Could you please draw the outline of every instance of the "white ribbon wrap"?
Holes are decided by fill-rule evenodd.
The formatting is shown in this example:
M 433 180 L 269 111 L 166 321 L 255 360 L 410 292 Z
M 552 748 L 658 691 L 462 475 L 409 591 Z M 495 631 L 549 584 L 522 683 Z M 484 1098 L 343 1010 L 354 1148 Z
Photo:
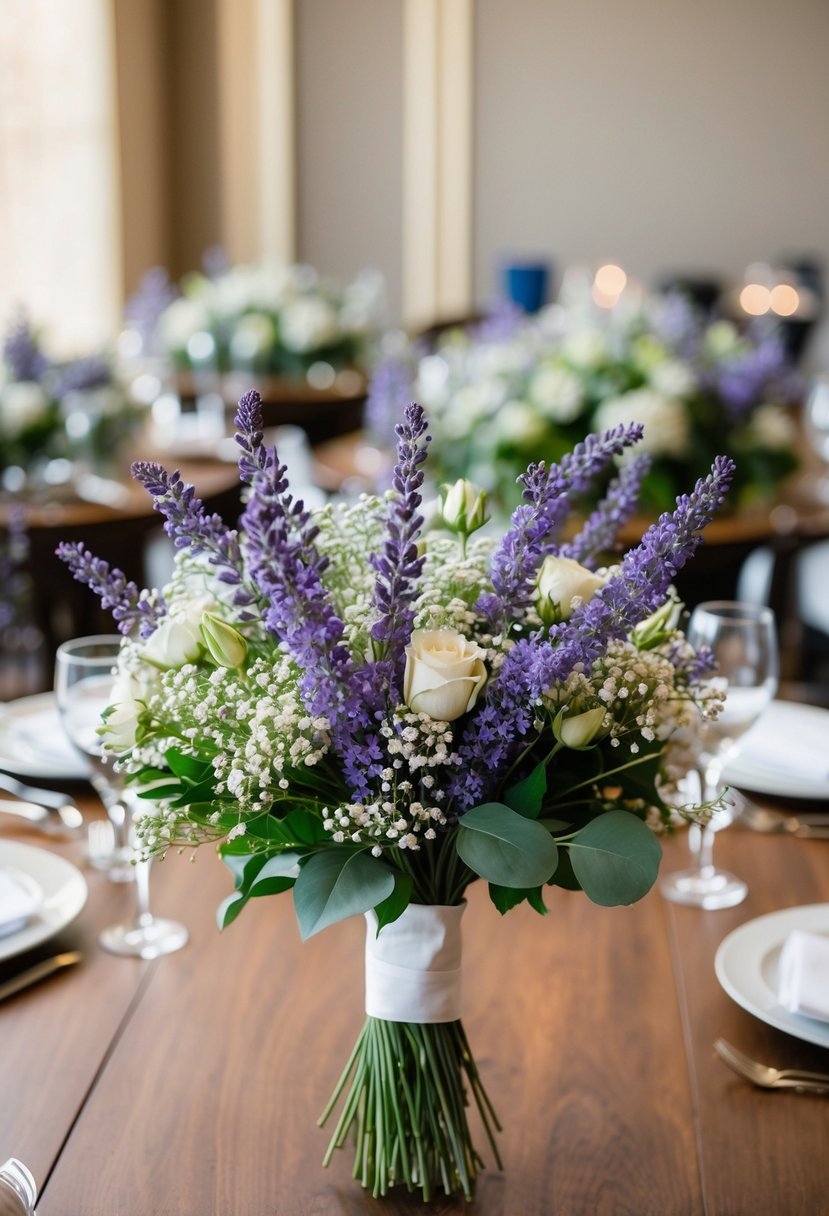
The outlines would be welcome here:
M 466 904 L 454 906 L 410 904 L 398 920 L 384 927 L 378 936 L 376 915 L 372 909 L 366 913 L 367 930 L 365 956 L 366 982 L 366 1014 L 383 1020 L 413 1023 L 440 1023 L 458 1020 L 461 1016 L 461 920 Z

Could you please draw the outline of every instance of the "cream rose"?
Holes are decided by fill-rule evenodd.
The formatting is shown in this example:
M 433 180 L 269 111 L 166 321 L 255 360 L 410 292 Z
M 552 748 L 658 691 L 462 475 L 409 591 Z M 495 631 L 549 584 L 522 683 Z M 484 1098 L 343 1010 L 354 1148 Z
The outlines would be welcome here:
M 579 597 L 584 603 L 605 583 L 605 578 L 588 569 L 573 559 L 551 555 L 546 557 L 537 575 L 536 608 L 543 622 L 549 625 L 567 619 L 572 615 L 574 598 Z
M 447 722 L 456 720 L 473 707 L 486 680 L 483 652 L 478 646 L 453 629 L 414 630 L 406 650 L 406 664 L 404 678 L 404 700 L 413 711 L 426 713 L 429 717 Z
M 197 625 L 189 621 L 167 617 L 161 623 L 151 636 L 142 650 L 142 658 L 153 665 L 165 669 L 178 668 L 189 662 L 195 662 L 202 653 L 202 640 Z
M 138 681 L 126 673 L 121 673 L 116 680 L 111 693 L 113 705 L 107 714 L 101 733 L 105 749 L 120 755 L 135 746 L 140 716 L 145 707 L 141 696 L 143 691 Z

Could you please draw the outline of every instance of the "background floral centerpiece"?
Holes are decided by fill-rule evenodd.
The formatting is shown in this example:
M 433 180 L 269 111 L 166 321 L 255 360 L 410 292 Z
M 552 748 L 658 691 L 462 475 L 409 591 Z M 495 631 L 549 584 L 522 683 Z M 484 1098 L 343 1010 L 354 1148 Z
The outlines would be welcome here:
M 377 272 L 363 271 L 344 287 L 322 276 L 309 265 L 284 265 L 273 261 L 233 266 L 213 256 L 205 272 L 186 275 L 176 291 L 161 270 L 151 272 L 127 307 L 127 321 L 140 334 L 144 346 L 166 355 L 180 373 L 208 369 L 221 373 L 235 371 L 304 381 L 310 371 L 311 386 L 330 387 L 322 364 L 333 371 L 344 368 L 367 371 L 372 347 L 382 321 L 384 298 L 383 278 Z
M 515 479 L 529 459 L 557 460 L 588 432 L 638 420 L 646 426 L 643 446 L 654 459 L 642 486 L 641 506 L 647 513 L 667 509 L 684 486 L 703 473 L 718 452 L 729 451 L 737 460 L 731 505 L 771 498 L 780 479 L 796 467 L 796 426 L 788 408 L 798 395 L 799 385 L 780 336 L 766 326 L 741 331 L 728 320 L 707 321 L 681 297 L 648 297 L 634 307 L 603 309 L 577 301 L 552 306 L 532 318 L 508 312 L 481 327 L 448 332 L 430 352 L 411 346 L 379 367 L 372 382 L 366 416 L 379 442 L 388 443 L 399 395 L 420 400 L 428 410 L 436 442 L 435 472 L 441 481 L 467 477 L 491 491 L 507 509 L 516 502 Z
M 475 1102 L 497 1163 L 497 1123 L 460 1021 L 460 924 L 467 885 L 482 879 L 500 913 L 526 901 L 542 915 L 550 888 L 577 889 L 604 906 L 641 899 L 655 881 L 661 852 L 658 840 L 701 720 L 718 712 L 720 696 L 706 679 L 708 656 L 693 653 L 680 631 L 670 580 L 700 544 L 700 535 L 728 488 L 734 465 L 725 457 L 612 569 L 598 567 L 597 557 L 634 506 L 647 457 L 629 460 L 575 540 L 559 540 L 571 503 L 611 461 L 643 438 L 641 425 L 618 426 L 578 445 L 556 465 L 533 464 L 522 478 L 523 500 L 504 535 L 486 534 L 484 499 L 462 482 L 446 494 L 440 529 L 424 534 L 420 499 L 429 439 L 423 410 L 412 403 L 398 428 L 393 486 L 385 496 L 310 512 L 292 498 L 277 454 L 264 446 L 257 393 L 240 401 L 237 422 L 246 504 L 238 533 L 204 511 L 192 488 L 154 463 L 137 462 L 133 473 L 150 491 L 180 554 L 175 577 L 164 593 L 143 593 L 77 544 L 64 543 L 60 554 L 113 612 L 125 636 L 113 700 L 101 733 L 147 804 L 137 829 L 147 855 L 213 841 L 233 873 L 236 887 L 218 910 L 222 928 L 236 919 L 251 898 L 291 891 L 304 939 L 350 915 L 367 914 L 366 1023 L 322 1119 L 343 1101 L 326 1159 L 355 1132 L 355 1176 L 377 1196 L 399 1183 L 429 1199 L 439 1188 L 471 1196 L 481 1160 L 467 1122 L 467 1102 Z
M 18 318 L 8 329 L 3 343 L 0 376 L 0 471 L 16 468 L 21 476 L 12 478 L 10 488 L 21 488 L 27 478 L 36 486 L 43 467 L 51 460 L 81 460 L 95 469 L 104 469 L 128 437 L 141 426 L 144 410 L 130 399 L 116 377 L 110 360 L 101 353 L 70 360 L 55 360 L 46 351 L 39 337 L 26 318 Z

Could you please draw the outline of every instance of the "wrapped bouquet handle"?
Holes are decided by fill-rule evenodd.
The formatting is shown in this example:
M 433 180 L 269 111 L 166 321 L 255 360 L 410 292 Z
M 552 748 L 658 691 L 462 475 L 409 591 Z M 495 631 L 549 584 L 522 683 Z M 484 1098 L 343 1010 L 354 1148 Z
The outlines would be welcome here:
M 461 1016 L 461 919 L 466 906 L 465 901 L 457 906 L 410 904 L 397 920 L 377 931 L 378 919 L 373 909 L 366 913 L 367 930 L 365 955 L 366 1013 L 372 1017 L 388 1021 L 421 1024 L 431 1024 L 458 1021 Z

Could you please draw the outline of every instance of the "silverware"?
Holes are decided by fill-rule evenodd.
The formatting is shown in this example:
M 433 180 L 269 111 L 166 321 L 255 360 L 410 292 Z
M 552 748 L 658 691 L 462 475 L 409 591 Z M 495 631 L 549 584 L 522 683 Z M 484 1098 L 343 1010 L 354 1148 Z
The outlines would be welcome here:
M 829 816 L 826 812 L 790 814 L 744 802 L 739 814 L 738 821 L 754 831 L 773 834 L 785 834 L 818 839 L 829 839 Z
M 78 951 L 71 951 L 59 954 L 43 960 L 22 972 L 13 978 L 0 985 L 0 1002 L 62 969 L 76 964 L 82 960 L 82 954 Z
M 68 804 L 52 809 L 37 803 L 4 799 L 0 799 L 0 814 L 7 815 L 22 819 L 34 825 L 46 833 L 56 835 L 77 835 L 83 824 L 83 817 L 77 807 L 72 804 Z
M 715 1040 L 714 1049 L 726 1065 L 743 1078 L 758 1086 L 765 1088 L 789 1088 L 800 1092 L 825 1094 L 829 1096 L 829 1074 L 824 1074 L 795 1069 L 776 1069 L 753 1060 L 722 1038 Z
M 38 803 L 42 806 L 57 809 L 67 806 L 76 806 L 74 799 L 69 795 L 59 791 L 32 786 L 24 783 L 17 778 L 5 772 L 0 772 L 0 789 L 28 801 Z

